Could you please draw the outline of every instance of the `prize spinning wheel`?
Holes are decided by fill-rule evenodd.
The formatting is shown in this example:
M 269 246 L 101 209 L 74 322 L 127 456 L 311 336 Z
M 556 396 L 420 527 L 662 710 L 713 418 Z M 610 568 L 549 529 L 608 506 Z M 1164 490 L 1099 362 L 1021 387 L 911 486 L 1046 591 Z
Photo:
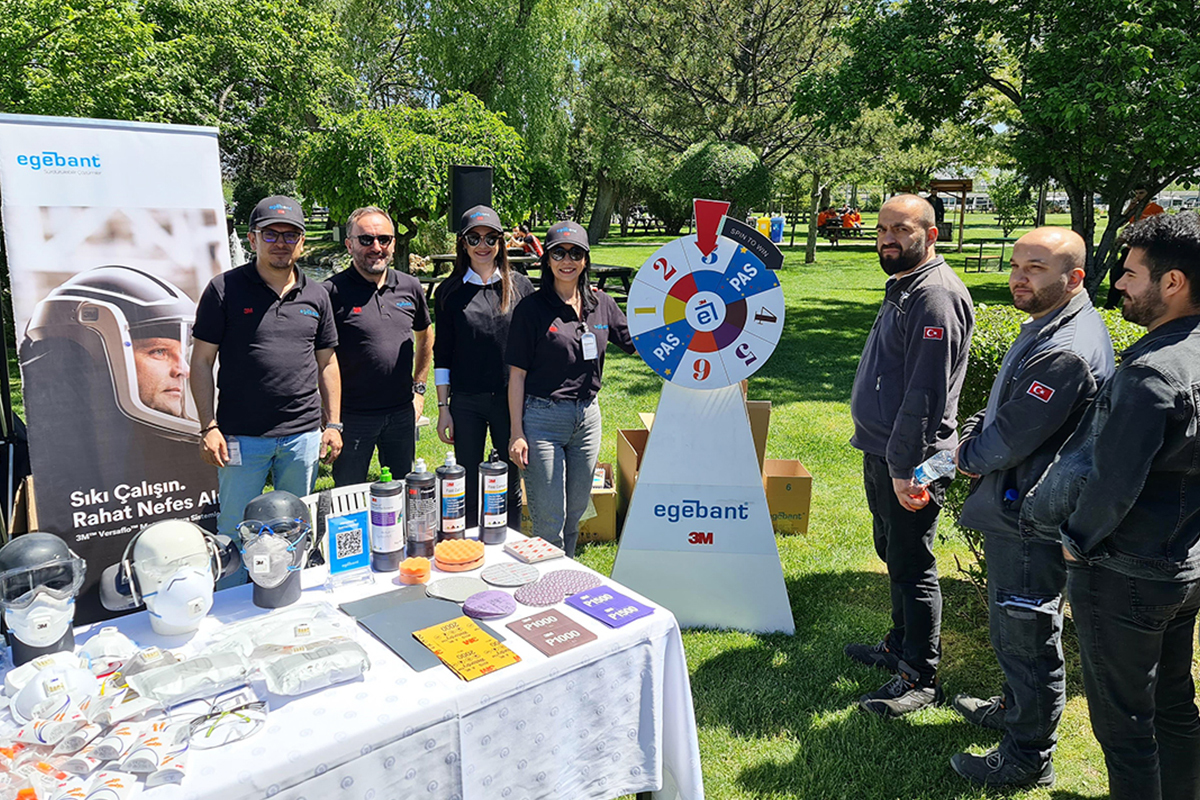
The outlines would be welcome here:
M 705 256 L 698 236 L 680 237 L 657 250 L 639 270 L 631 286 L 627 306 L 630 331 L 638 353 L 663 379 L 688 388 L 715 389 L 735 384 L 757 371 L 769 359 L 781 335 L 785 309 L 783 293 L 777 278 L 764 261 L 783 261 L 774 243 L 753 229 L 725 217 L 714 246 Z

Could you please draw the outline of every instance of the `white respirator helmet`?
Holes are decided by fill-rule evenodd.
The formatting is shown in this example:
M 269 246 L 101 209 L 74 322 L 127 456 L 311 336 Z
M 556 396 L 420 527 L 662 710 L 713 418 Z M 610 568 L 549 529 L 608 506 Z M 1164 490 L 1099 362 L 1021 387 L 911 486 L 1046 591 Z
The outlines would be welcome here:
M 194 632 L 212 605 L 214 586 L 219 579 L 236 571 L 241 562 L 236 548 L 228 537 L 212 535 L 193 523 L 185 520 L 166 520 L 147 526 L 131 539 L 120 561 L 104 570 L 100 583 L 101 602 L 107 609 L 116 611 L 133 609 L 145 602 L 153 631 L 163 635 L 179 635 Z

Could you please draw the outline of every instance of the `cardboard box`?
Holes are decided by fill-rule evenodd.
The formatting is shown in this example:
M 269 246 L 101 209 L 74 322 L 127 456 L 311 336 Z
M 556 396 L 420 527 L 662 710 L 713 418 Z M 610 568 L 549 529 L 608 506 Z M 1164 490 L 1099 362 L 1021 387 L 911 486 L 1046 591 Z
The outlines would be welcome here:
M 598 515 L 581 523 L 578 543 L 614 541 L 617 535 L 617 488 L 615 483 L 613 465 L 599 462 L 597 466 L 605 470 L 607 488 L 592 488 L 591 499 Z M 527 495 L 522 485 L 522 532 L 529 536 L 532 532 L 532 523 L 528 505 Z
M 767 459 L 765 463 L 763 480 L 768 506 L 774 529 L 782 533 L 807 533 L 808 527 L 812 488 L 812 475 L 799 460 Z
M 617 512 L 623 518 L 627 511 L 649 435 L 649 429 L 619 429 L 617 433 Z

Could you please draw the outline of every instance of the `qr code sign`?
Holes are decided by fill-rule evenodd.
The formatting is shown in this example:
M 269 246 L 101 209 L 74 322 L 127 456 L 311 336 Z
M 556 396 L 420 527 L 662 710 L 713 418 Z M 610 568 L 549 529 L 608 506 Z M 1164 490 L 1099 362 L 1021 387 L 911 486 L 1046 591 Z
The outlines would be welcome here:
M 364 551 L 362 529 L 357 528 L 347 531 L 336 532 L 336 560 L 342 560 L 361 555 Z

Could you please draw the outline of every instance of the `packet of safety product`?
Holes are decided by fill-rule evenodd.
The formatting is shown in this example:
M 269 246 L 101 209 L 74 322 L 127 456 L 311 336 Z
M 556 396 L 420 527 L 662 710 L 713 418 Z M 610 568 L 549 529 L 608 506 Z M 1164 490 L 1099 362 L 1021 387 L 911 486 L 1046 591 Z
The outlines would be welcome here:
M 132 657 L 122 664 L 120 669 L 110 677 L 117 686 L 124 686 L 130 676 L 139 674 L 176 663 L 181 660 L 171 651 L 152 646 L 136 652 Z
M 137 741 L 121 762 L 120 771 L 135 774 L 148 774 L 156 772 L 171 754 L 187 746 L 187 724 L 162 720 L 153 723 L 141 733 Z
M 371 667 L 366 651 L 358 643 L 343 637 L 313 644 L 284 647 L 259 647 L 254 652 L 254 656 L 262 659 L 256 663 L 270 691 L 281 696 L 299 695 L 356 679 Z
M 50 796 L 50 800 L 85 800 L 88 794 L 89 785 L 89 781 L 83 778 L 77 777 L 69 777 L 65 782 L 61 783 L 54 793 Z
M 94 755 L 95 742 L 88 744 L 78 753 L 60 764 L 59 768 L 63 771 L 74 775 L 83 776 L 89 775 L 98 767 L 106 761 Z
M 206 650 L 212 652 L 235 650 L 249 657 L 258 646 L 281 646 L 304 645 L 338 637 L 355 638 L 357 625 L 353 619 L 338 611 L 329 604 L 323 602 L 289 607 L 271 612 L 264 617 L 254 618 L 225 626 L 213 635 Z
M 144 698 L 150 698 L 167 707 L 190 700 L 212 696 L 247 682 L 249 664 L 240 652 L 230 651 L 199 656 L 164 667 L 127 677 L 130 687 Z
M 69 734 L 85 726 L 87 721 L 79 706 L 69 702 L 66 707 L 59 711 L 49 718 L 32 720 L 20 729 L 15 738 L 18 742 L 42 745 L 56 745 Z
M 136 780 L 134 776 L 111 770 L 105 770 L 97 774 L 90 783 L 86 800 L 127 800 L 133 790 Z
M 140 696 L 134 690 L 126 689 L 118 701 L 97 716 L 96 722 L 103 725 L 117 725 L 140 716 L 149 711 L 160 708 L 160 703 L 153 699 Z
M 17 752 L 12 762 L 11 770 L 15 772 L 24 765 L 35 762 L 41 762 L 48 761 L 51 755 L 52 748 L 48 746 L 27 744 L 24 748 Z
M 44 761 L 28 762 L 14 770 L 12 774 L 29 782 L 33 788 L 37 791 L 38 797 L 48 797 L 51 791 L 59 784 L 67 781 L 69 777 L 67 773 Z
M 145 788 L 148 789 L 167 784 L 181 784 L 186 774 L 187 764 L 189 751 L 185 748 L 170 755 L 159 769 L 145 778 Z
M 130 750 L 146 726 L 138 723 L 124 723 L 114 727 L 107 733 L 97 738 L 92 745 L 91 755 L 106 761 L 118 759 Z
M 74 754 L 103 732 L 103 726 L 93 723 L 89 723 L 66 735 L 53 750 L 52 755 Z

